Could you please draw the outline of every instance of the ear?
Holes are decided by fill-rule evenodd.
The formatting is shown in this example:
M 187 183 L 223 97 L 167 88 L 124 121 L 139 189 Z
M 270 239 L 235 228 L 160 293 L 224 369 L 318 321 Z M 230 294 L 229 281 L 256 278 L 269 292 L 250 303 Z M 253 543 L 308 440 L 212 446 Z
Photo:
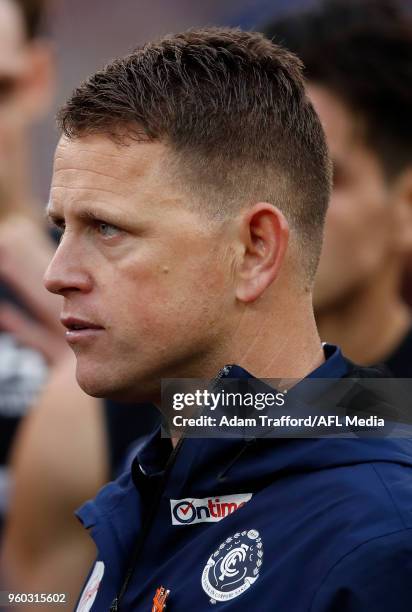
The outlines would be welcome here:
M 243 257 L 238 269 L 236 292 L 236 297 L 242 302 L 253 302 L 263 294 L 266 289 L 277 277 L 284 259 L 287 247 L 289 235 L 289 226 L 282 212 L 274 206 L 268 203 L 257 203 L 245 212 L 240 225 L 240 236 L 243 247 Z
M 412 252 L 412 167 L 409 167 L 397 178 L 393 189 L 392 204 L 395 210 L 396 226 L 396 232 L 397 240 L 396 249 L 403 253 L 408 252 Z
M 21 87 L 21 101 L 26 116 L 33 120 L 41 118 L 48 110 L 54 96 L 55 82 L 55 67 L 53 49 L 51 44 L 44 40 L 35 40 L 29 42 L 26 49 L 27 57 L 26 70 L 22 76 Z

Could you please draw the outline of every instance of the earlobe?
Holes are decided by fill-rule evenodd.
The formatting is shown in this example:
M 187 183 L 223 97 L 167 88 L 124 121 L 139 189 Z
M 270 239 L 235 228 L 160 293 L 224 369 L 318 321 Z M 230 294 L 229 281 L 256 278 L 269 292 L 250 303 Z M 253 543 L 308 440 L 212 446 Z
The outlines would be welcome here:
M 241 225 L 241 239 L 244 245 L 244 252 L 242 261 L 238 269 L 238 273 L 236 289 L 236 296 L 239 301 L 247 303 L 258 299 L 277 277 L 285 257 L 289 234 L 289 228 L 286 219 L 281 211 L 269 203 L 258 203 L 245 212 Z

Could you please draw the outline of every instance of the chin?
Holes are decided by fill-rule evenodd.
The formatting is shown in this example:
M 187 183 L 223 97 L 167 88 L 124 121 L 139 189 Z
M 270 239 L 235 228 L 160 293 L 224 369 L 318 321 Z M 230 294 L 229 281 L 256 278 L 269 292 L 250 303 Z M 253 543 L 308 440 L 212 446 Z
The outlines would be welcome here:
M 110 391 L 107 384 L 100 384 L 95 380 L 76 375 L 77 381 L 81 389 L 87 394 L 93 397 L 100 398 L 108 398 Z
M 81 389 L 88 395 L 99 398 L 107 398 L 113 394 L 114 381 L 110 380 L 109 376 L 101 369 L 97 372 L 95 368 L 86 367 L 78 361 L 76 371 L 76 379 Z
M 79 385 L 84 392 L 92 397 L 101 398 L 112 400 L 117 402 L 132 403 L 154 402 L 159 392 L 159 385 L 150 387 L 147 382 L 139 384 L 137 377 L 133 377 L 133 382 L 122 379 L 117 379 L 113 374 L 113 370 L 109 373 L 105 372 L 103 368 L 96 372 L 96 370 L 88 370 L 78 365 L 76 372 L 76 378 Z
M 107 380 L 105 383 L 93 380 L 84 380 L 78 377 L 77 380 L 79 385 L 84 392 L 90 396 L 97 398 L 110 400 L 118 402 L 132 403 L 138 401 L 134 395 L 127 391 L 107 384 Z

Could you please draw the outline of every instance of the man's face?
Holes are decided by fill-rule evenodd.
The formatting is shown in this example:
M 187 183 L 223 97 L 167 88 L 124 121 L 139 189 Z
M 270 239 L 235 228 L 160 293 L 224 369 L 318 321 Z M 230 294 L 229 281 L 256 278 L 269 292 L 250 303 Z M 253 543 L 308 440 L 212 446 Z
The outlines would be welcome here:
M 315 308 L 319 311 L 341 303 L 379 274 L 392 247 L 393 234 L 391 223 L 391 208 L 389 204 L 388 190 L 379 161 L 372 151 L 364 143 L 355 117 L 340 100 L 327 90 L 319 86 L 310 85 L 309 94 L 323 125 L 334 166 L 334 181 L 332 197 L 326 219 L 324 244 L 315 286 L 314 299 Z
M 212 375 L 211 365 L 228 330 L 231 310 L 234 300 L 225 248 L 225 224 L 212 221 L 189 206 L 189 195 L 184 194 L 164 162 L 172 152 L 160 143 L 132 143 L 126 146 L 118 145 L 104 136 L 88 136 L 72 140 L 61 139 L 56 152 L 49 211 L 54 221 L 65 226 L 61 242 L 46 274 L 45 283 L 49 290 L 64 296 L 63 321 L 69 328 L 67 338 L 77 357 L 77 378 L 83 389 L 91 395 L 132 399 L 151 398 L 162 377 L 172 377 Z

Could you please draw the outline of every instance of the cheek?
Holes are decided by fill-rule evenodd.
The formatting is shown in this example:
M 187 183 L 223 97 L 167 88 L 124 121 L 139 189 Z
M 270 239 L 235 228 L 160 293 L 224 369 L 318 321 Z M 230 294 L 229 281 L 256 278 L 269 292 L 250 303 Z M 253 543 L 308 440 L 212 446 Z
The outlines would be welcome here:
M 124 332 L 132 334 L 141 334 L 152 336 L 164 336 L 165 341 L 169 335 L 194 326 L 209 323 L 217 317 L 228 294 L 227 279 L 215 257 L 200 256 L 194 257 L 178 258 L 150 264 L 146 262 L 131 262 L 117 269 L 113 279 L 113 286 L 117 287 L 113 297 L 118 304 L 117 309 L 123 322 Z
M 140 333 L 145 329 L 155 331 L 159 324 L 164 313 L 168 311 L 170 304 L 171 291 L 170 290 L 169 273 L 166 266 L 148 266 L 137 264 L 118 269 L 113 284 L 116 288 L 116 294 L 115 298 L 118 305 L 118 309 L 123 325 L 124 330 L 127 334 Z

